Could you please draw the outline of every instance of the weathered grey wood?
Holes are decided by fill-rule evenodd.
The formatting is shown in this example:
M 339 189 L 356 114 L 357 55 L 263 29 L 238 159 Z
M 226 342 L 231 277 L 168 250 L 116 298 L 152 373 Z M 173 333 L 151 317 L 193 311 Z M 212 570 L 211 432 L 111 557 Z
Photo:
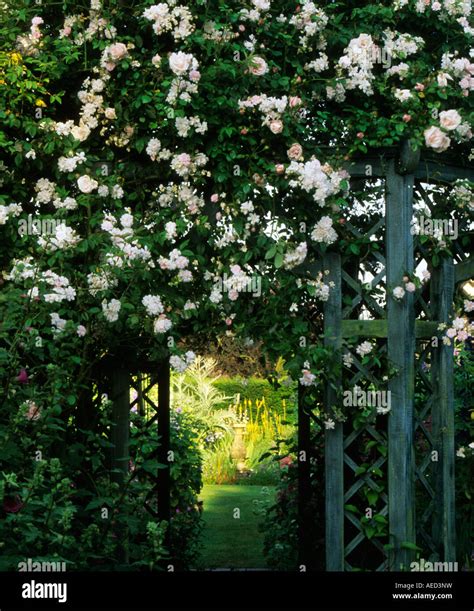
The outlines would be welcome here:
M 378 320 L 342 320 L 342 337 L 359 337 L 386 338 L 388 333 L 388 322 L 385 318 Z M 435 321 L 416 320 L 415 323 L 415 337 L 421 339 L 427 339 L 431 338 L 437 334 L 437 328 L 439 323 Z
M 121 368 L 118 363 L 112 370 L 110 375 L 111 387 L 112 413 L 111 442 L 113 444 L 112 451 L 112 469 L 111 478 L 122 487 L 125 483 L 129 470 L 129 441 L 130 419 L 130 375 L 127 369 Z M 125 527 L 116 528 L 116 535 L 119 541 L 118 556 L 117 558 L 119 562 L 128 563 L 127 528 Z
M 415 178 L 434 183 L 438 182 L 449 183 L 459 179 L 465 179 L 474 180 L 474 171 L 472 167 L 459 167 L 443 163 L 438 163 L 431 161 L 422 159 L 414 173 L 415 174 Z
M 165 467 L 159 469 L 157 475 L 158 519 L 162 521 L 170 522 L 171 513 L 170 506 L 171 484 L 171 463 L 174 457 L 170 450 L 170 370 L 169 359 L 160 363 L 157 375 L 158 381 L 158 405 L 157 409 L 158 417 L 158 434 L 159 438 L 158 457 L 158 461 Z M 165 542 L 168 547 L 170 546 L 170 529 L 168 528 L 166 535 Z
M 144 373 L 137 373 L 137 400 L 138 412 L 141 416 L 145 416 L 145 406 L 143 394 L 144 386 Z
M 311 465 L 310 461 L 311 457 L 311 417 L 305 408 L 304 392 L 304 388 L 300 383 L 298 386 L 298 538 L 299 542 L 298 549 L 298 563 L 299 571 L 307 571 L 313 569 L 312 562 L 312 542 L 308 534 L 311 530 L 311 521 L 313 517 L 311 509 Z
M 325 494 L 326 546 L 326 571 L 344 571 L 344 470 L 343 427 L 342 423 L 336 423 L 335 428 L 325 431 Z M 341 289 L 341 260 L 339 254 L 329 253 L 324 256 L 324 268 L 330 271 L 327 281 L 334 281 L 334 287 L 330 290 L 329 298 L 324 307 L 324 342 L 326 346 L 340 352 L 342 343 L 341 326 L 342 306 Z M 326 384 L 324 398 L 326 412 L 331 413 L 331 407 L 335 404 L 337 399 L 336 392 L 330 385 Z
M 410 232 L 414 179 L 413 175 L 400 176 L 395 170 L 395 161 L 391 160 L 387 174 L 386 189 L 386 262 L 388 293 L 387 306 L 388 328 L 388 358 L 400 371 L 389 383 L 392 405 L 389 421 L 388 463 L 389 513 L 389 523 L 390 543 L 394 546 L 389 555 L 389 570 L 398 570 L 408 567 L 414 553 L 410 550 L 403 547 L 405 543 L 415 543 L 414 495 L 413 409 L 414 391 L 414 368 L 415 334 L 413 293 L 406 293 L 402 301 L 395 300 L 392 295 L 393 287 L 401 285 L 404 274 L 413 272 L 413 237 Z
M 397 166 L 397 173 L 404 175 L 414 172 L 417 168 L 419 164 L 421 153 L 421 149 L 419 148 L 415 149 L 412 144 L 409 140 L 404 140 L 401 146 L 400 157 Z
M 452 165 L 434 162 L 430 160 L 422 159 L 413 171 L 415 178 L 429 182 L 433 182 L 450 183 L 459 179 L 465 179 L 474 180 L 474 171 L 472 167 L 457 167 Z M 372 157 L 347 163 L 344 167 L 350 174 L 353 178 L 370 178 L 385 177 L 388 165 L 393 156 L 389 154 L 386 156 L 382 154 L 378 157 Z M 406 170 L 407 166 L 399 169 Z
M 432 410 L 434 449 L 437 453 L 437 461 L 433 462 L 435 477 L 435 506 L 433 530 L 433 538 L 439 553 L 444 562 L 452 562 L 456 561 L 455 542 L 455 463 L 454 418 L 453 367 L 453 346 L 447 346 L 440 342 L 438 347 L 433 348 L 432 357 L 432 380 L 434 401 Z M 454 289 L 454 268 L 452 260 L 444 259 L 439 266 L 433 270 L 431 280 L 431 305 L 433 314 L 440 322 L 448 322 L 451 313 Z
M 368 158 L 367 160 L 361 161 L 355 161 L 347 164 L 343 167 L 350 173 L 351 177 L 368 179 L 373 178 L 380 178 L 385 177 L 387 169 L 387 162 L 381 158 Z
M 112 452 L 112 468 L 113 470 L 112 479 L 122 485 L 129 470 L 129 436 L 130 422 L 129 418 L 130 410 L 130 379 L 129 372 L 125 369 L 116 366 L 111 372 L 111 400 L 113 404 L 112 409 L 112 420 L 111 441 L 113 445 Z
M 455 274 L 455 283 L 457 284 L 468 280 L 474 278 L 474 257 L 471 257 L 465 261 L 459 263 L 454 266 Z

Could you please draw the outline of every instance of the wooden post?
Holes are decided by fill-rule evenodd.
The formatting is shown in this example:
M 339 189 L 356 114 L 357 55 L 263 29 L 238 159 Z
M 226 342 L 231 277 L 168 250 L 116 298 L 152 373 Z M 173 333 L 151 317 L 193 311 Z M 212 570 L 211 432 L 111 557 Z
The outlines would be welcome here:
M 129 440 L 130 418 L 130 373 L 126 370 L 118 366 L 112 368 L 110 376 L 112 409 L 112 420 L 111 441 L 113 445 L 111 453 L 112 455 L 112 479 L 122 487 L 126 481 L 129 471 Z M 127 526 L 115 529 L 120 542 L 118 553 L 118 561 L 127 565 L 129 559 L 127 541 Z
M 312 517 L 310 512 L 311 488 L 310 465 L 310 417 L 304 408 L 304 397 L 303 388 L 300 383 L 298 386 L 298 538 L 299 542 L 298 553 L 298 557 L 299 571 L 306 571 L 312 569 L 311 548 L 311 542 L 309 534 L 312 530 L 309 521 Z
M 433 387 L 432 430 L 437 461 L 433 462 L 435 477 L 435 504 L 433 530 L 433 537 L 441 558 L 446 562 L 456 562 L 455 535 L 455 453 L 454 430 L 453 365 L 453 347 L 444 345 L 440 339 L 440 344 L 432 350 L 432 381 Z M 454 290 L 454 267 L 452 259 L 444 259 L 438 268 L 434 269 L 431 276 L 431 297 L 432 317 L 439 322 L 448 322 L 451 313 Z
M 112 420 L 111 441 L 113 445 L 112 452 L 112 468 L 113 470 L 112 479 L 121 485 L 123 484 L 129 471 L 129 434 L 130 422 L 129 418 L 130 408 L 130 379 L 129 372 L 125 369 L 114 367 L 111 372 L 111 389 L 112 393 L 111 400 L 113 402 L 112 413 Z
M 157 377 L 158 381 L 158 433 L 159 439 L 158 460 L 164 467 L 159 470 L 157 475 L 158 519 L 169 522 L 171 517 L 170 506 L 171 483 L 170 476 L 170 463 L 173 457 L 170 453 L 170 374 L 169 361 L 167 360 L 160 363 Z M 170 530 L 168 527 L 166 542 L 169 547 L 170 541 Z
M 142 373 L 137 373 L 137 402 L 138 412 L 141 416 L 145 416 L 145 407 L 143 393 L 144 388 L 145 384 L 145 375 Z
M 326 571 L 344 571 L 344 459 L 343 436 L 343 424 L 336 422 L 334 429 L 325 430 L 325 511 L 326 533 Z M 341 262 L 340 255 L 335 253 L 329 253 L 324 256 L 324 269 L 330 272 L 325 282 L 333 282 L 334 286 L 330 289 L 329 298 L 324 307 L 324 345 L 337 351 L 341 351 L 342 339 L 342 333 Z M 336 403 L 336 391 L 330 384 L 326 384 L 324 400 L 326 412 L 331 415 L 331 407 Z
M 389 383 L 392 405 L 389 420 L 388 460 L 389 522 L 390 542 L 393 546 L 389 554 L 389 570 L 407 569 L 413 555 L 412 551 L 404 547 L 405 543 L 415 544 L 414 478 L 413 419 L 415 330 L 413 293 L 406 292 L 403 298 L 399 301 L 394 298 L 392 291 L 397 286 L 403 286 L 403 276 L 413 272 L 413 237 L 411 233 L 412 207 L 414 180 L 413 175 L 402 176 L 395 171 L 395 160 L 390 160 L 386 182 L 386 266 L 387 278 L 388 358 L 398 369 L 398 373 Z

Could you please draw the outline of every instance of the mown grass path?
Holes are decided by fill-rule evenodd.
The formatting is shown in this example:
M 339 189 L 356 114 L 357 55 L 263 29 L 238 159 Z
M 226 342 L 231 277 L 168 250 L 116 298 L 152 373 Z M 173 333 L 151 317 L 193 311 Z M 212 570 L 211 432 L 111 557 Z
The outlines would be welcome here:
M 258 530 L 258 525 L 262 518 L 254 513 L 254 505 L 253 501 L 262 499 L 262 486 L 254 485 L 205 485 L 199 497 L 204 501 L 203 510 L 203 519 L 204 527 L 202 539 L 202 552 L 197 568 L 201 569 L 222 568 L 267 568 L 263 552 L 263 536 Z M 273 487 L 265 487 L 273 493 Z M 240 517 L 234 517 L 238 514 L 237 509 L 240 513 Z

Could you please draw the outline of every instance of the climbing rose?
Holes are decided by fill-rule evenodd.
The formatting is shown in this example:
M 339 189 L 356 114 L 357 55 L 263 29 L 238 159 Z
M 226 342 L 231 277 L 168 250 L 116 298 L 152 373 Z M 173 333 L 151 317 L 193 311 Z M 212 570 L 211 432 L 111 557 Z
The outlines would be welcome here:
M 433 148 L 437 152 L 442 152 L 448 149 L 450 145 L 450 138 L 445 135 L 438 127 L 432 126 L 424 131 L 425 141 L 427 147 Z

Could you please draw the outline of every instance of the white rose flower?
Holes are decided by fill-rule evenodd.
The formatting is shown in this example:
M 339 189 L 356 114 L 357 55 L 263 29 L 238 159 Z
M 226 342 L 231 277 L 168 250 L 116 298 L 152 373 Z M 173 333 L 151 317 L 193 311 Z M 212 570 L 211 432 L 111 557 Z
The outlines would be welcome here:
M 90 133 L 90 128 L 85 125 L 82 124 L 78 126 L 74 125 L 71 129 L 70 132 L 73 137 L 77 140 L 82 142 L 84 141 L 89 137 Z
M 405 293 L 405 290 L 401 287 L 397 287 L 393 289 L 393 295 L 395 299 L 400 300 L 404 297 Z
M 437 82 L 439 87 L 446 87 L 448 84 L 448 80 L 452 80 L 452 77 L 447 73 L 440 72 L 437 77 Z
M 404 102 L 411 98 L 412 94 L 410 90 L 406 89 L 396 89 L 394 95 L 400 102 Z
M 83 175 L 77 180 L 77 184 L 80 191 L 84 193 L 90 193 L 98 187 L 98 182 L 87 175 Z
M 173 73 L 179 76 L 183 75 L 191 68 L 192 64 L 193 58 L 192 54 L 187 54 L 180 51 L 176 53 L 172 53 L 169 58 L 169 65 Z

